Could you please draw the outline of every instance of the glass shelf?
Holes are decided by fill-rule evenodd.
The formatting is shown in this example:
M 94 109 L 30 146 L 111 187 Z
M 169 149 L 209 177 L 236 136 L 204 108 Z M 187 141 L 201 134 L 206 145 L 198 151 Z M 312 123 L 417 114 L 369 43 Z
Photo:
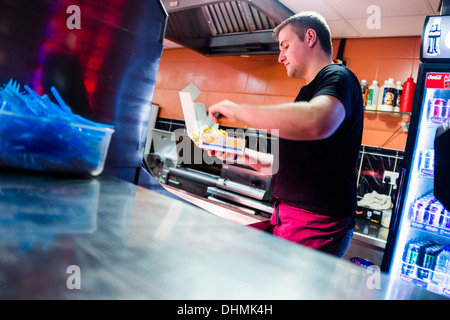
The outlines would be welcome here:
M 372 114 L 376 114 L 393 115 L 393 116 L 400 115 L 406 115 L 410 116 L 411 114 L 411 112 L 397 112 L 391 111 L 373 110 L 364 110 L 365 113 Z
M 364 110 L 365 116 L 369 120 L 373 120 L 378 118 L 383 121 L 389 121 L 389 122 L 395 119 L 400 120 L 401 120 L 402 123 L 406 123 L 410 122 L 411 114 L 411 112 L 395 112 L 391 111 L 371 110 Z

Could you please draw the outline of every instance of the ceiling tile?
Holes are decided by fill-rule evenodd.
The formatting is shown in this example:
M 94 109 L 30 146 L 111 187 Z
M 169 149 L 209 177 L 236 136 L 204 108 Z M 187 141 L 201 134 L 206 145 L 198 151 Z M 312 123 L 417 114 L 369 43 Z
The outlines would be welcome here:
M 368 17 L 372 13 L 367 13 L 368 8 L 371 6 L 376 6 L 380 8 L 380 14 L 382 19 L 389 17 L 400 16 L 404 16 L 425 14 L 432 14 L 427 0 L 353 0 L 328 0 L 328 4 L 341 14 L 346 19 L 360 19 L 364 17 Z
M 358 28 L 355 28 L 352 24 L 347 21 L 341 20 L 329 20 L 328 24 L 330 28 L 332 36 L 332 38 L 336 39 L 337 38 L 352 38 L 361 37 L 363 36 L 359 31 L 358 33 Z
M 281 4 L 282 3 L 292 11 L 294 12 L 307 11 L 314 11 L 318 12 L 327 20 L 337 20 L 342 18 L 337 12 L 334 8 L 329 5 L 326 0 L 313 0 L 315 1 L 307 0 L 280 0 Z
M 313 10 L 322 14 L 326 19 L 331 29 L 333 38 L 376 37 L 403 36 L 420 36 L 422 32 L 423 23 L 427 15 L 434 15 L 439 14 L 438 9 L 440 0 L 316 0 L 312 1 L 296 0 L 281 0 L 287 7 L 296 12 L 303 10 Z M 367 12 L 369 7 L 373 5 L 378 6 L 380 11 L 380 29 L 371 29 L 366 25 L 374 11 Z
M 367 27 L 367 21 L 364 19 L 357 19 L 349 20 L 349 23 L 355 28 L 360 31 L 361 37 L 382 37 L 405 36 L 421 36 L 424 22 L 425 18 L 422 16 L 408 16 L 404 17 L 388 17 L 381 20 L 380 29 L 371 29 Z

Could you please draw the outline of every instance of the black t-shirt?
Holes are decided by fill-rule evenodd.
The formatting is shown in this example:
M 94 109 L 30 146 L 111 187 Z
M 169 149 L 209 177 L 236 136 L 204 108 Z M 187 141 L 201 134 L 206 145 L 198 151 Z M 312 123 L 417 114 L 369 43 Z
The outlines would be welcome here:
M 274 175 L 273 196 L 286 204 L 333 217 L 346 217 L 353 216 L 356 206 L 356 186 L 357 180 L 356 165 L 362 137 L 364 113 L 360 82 L 350 69 L 340 64 L 332 64 L 323 68 L 309 84 L 302 87 L 295 101 L 308 101 L 319 95 L 330 95 L 339 99 L 345 107 L 346 115 L 342 124 L 329 138 L 315 141 L 296 141 L 279 138 L 279 155 L 278 172 Z

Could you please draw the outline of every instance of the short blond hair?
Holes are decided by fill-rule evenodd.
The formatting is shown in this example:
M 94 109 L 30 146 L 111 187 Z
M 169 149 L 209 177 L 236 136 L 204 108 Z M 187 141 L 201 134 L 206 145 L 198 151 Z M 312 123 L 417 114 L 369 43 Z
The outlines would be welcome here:
M 282 22 L 276 27 L 274 29 L 274 36 L 277 41 L 280 30 L 288 25 L 292 25 L 291 26 L 298 36 L 301 41 L 303 41 L 307 30 L 311 29 L 315 30 L 321 46 L 324 51 L 331 56 L 332 55 L 332 51 L 331 32 L 327 23 L 323 16 L 316 12 L 312 11 L 303 11 L 291 16 Z

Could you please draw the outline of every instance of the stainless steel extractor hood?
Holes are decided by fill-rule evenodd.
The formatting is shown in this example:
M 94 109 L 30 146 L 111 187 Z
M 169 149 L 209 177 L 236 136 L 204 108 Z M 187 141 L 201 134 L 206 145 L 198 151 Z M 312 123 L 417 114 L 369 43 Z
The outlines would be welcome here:
M 278 44 L 273 37 L 273 28 L 294 13 L 277 0 L 240 0 L 236 1 L 192 0 L 162 0 L 169 15 L 165 38 L 207 56 L 254 54 L 270 54 L 279 52 Z

